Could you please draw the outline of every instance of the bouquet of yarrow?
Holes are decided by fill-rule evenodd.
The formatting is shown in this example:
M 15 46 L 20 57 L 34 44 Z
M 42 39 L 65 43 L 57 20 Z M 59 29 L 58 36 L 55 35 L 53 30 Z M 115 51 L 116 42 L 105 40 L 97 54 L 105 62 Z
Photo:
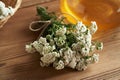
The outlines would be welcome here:
M 32 31 L 36 31 L 37 30 L 32 28 L 33 24 L 39 23 L 38 24 L 40 27 L 41 32 L 40 35 L 37 40 L 32 43 L 31 43 L 28 45 L 26 45 L 26 51 L 29 53 L 33 53 L 38 52 L 40 55 L 40 65 L 43 67 L 52 65 L 55 69 L 60 70 L 65 68 L 63 67 L 69 67 L 73 69 L 80 70 L 84 70 L 86 69 L 88 64 L 94 63 L 98 62 L 99 58 L 99 54 L 97 54 L 96 55 L 95 50 L 102 50 L 103 48 L 103 43 L 96 41 L 92 41 L 92 35 L 96 32 L 98 28 L 97 27 L 96 22 L 92 21 L 90 26 L 88 26 L 84 25 L 81 21 L 78 21 L 77 24 L 67 23 L 65 23 L 65 19 L 64 17 L 58 18 L 54 12 L 47 12 L 46 8 L 41 7 L 37 7 L 37 12 L 39 17 L 40 15 L 40 21 L 38 21 L 31 23 L 30 28 Z M 40 24 L 42 25 L 39 25 Z

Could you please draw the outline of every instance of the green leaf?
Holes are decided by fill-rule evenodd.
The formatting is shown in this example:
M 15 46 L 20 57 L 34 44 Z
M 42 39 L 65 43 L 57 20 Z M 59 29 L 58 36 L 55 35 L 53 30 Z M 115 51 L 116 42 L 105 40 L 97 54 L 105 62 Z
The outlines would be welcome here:
M 70 33 L 68 34 L 66 34 L 67 40 L 68 47 L 69 45 L 71 47 L 72 44 L 77 42 L 76 37 L 75 38 L 74 34 Z
M 57 18 L 54 12 L 48 13 L 50 12 L 47 12 L 46 8 L 38 6 L 36 9 L 37 9 L 37 13 L 39 17 L 40 15 L 42 21 L 43 20 L 47 20 L 56 19 Z

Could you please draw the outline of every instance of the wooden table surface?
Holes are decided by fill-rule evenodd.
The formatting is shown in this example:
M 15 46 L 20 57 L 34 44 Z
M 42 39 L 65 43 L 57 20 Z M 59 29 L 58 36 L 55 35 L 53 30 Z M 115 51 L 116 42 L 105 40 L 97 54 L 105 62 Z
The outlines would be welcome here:
M 120 80 L 120 27 L 115 27 L 107 29 L 102 29 L 100 28 L 98 32 L 95 34 L 93 38 L 98 40 L 104 42 L 104 47 L 103 51 L 100 51 L 100 59 L 99 63 L 90 65 L 86 71 L 83 71 L 81 72 L 66 68 L 64 70 L 58 71 L 51 67 L 44 68 L 40 67 L 39 62 L 39 54 L 30 54 L 26 52 L 25 51 L 25 44 L 31 42 L 36 39 L 39 34 L 39 32 L 32 32 L 28 29 L 29 23 L 36 19 L 36 5 L 47 6 L 48 6 L 50 11 L 60 12 L 59 5 L 59 0 L 23 0 L 21 7 L 16 13 L 5 25 L 1 30 L 0 28 L 0 80 Z

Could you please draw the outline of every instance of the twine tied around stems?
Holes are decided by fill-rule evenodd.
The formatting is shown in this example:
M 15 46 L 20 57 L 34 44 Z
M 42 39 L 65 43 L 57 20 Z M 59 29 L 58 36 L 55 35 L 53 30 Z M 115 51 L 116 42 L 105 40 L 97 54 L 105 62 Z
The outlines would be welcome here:
M 30 30 L 35 32 L 36 31 L 41 31 L 38 37 L 39 38 L 44 32 L 50 24 L 51 24 L 52 20 L 47 20 L 49 21 L 34 21 L 30 23 L 29 28 Z M 64 16 L 62 15 L 65 14 L 70 16 L 78 22 L 80 20 L 77 19 L 72 15 L 68 13 L 62 13 L 63 14 L 58 17 L 58 19 L 60 19 Z

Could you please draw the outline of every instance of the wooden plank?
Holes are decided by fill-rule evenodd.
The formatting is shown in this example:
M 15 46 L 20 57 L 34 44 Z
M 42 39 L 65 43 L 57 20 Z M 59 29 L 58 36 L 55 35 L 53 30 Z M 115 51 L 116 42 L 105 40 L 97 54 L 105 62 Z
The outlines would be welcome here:
M 51 67 L 43 68 L 39 66 L 39 55 L 37 54 L 32 54 L 26 53 L 24 49 L 24 45 L 36 39 L 39 34 L 39 32 L 32 32 L 28 30 L 29 23 L 36 19 L 36 11 L 35 6 L 31 6 L 32 3 L 32 0 L 24 0 L 22 1 L 26 1 L 26 5 L 24 5 L 29 7 L 23 8 L 22 8 L 9 20 L 5 26 L 5 27 L 0 30 L 0 37 L 1 35 L 0 42 L 0 79 L 5 80 L 60 80 L 81 80 L 79 79 L 88 80 L 108 79 L 115 80 L 120 79 L 119 75 L 120 73 L 120 62 L 119 64 L 120 56 L 120 27 L 116 27 L 109 29 L 101 29 L 95 34 L 93 38 L 104 42 L 104 47 L 103 51 L 100 52 L 100 62 L 96 64 L 90 65 L 86 71 L 79 72 L 71 69 L 66 68 L 66 69 L 59 71 L 58 71 Z M 59 1 L 55 0 L 57 1 L 54 1 L 42 4 L 40 3 L 41 6 L 49 6 L 49 10 L 51 11 L 55 11 L 59 13 Z M 30 4 L 27 4 L 27 1 L 30 3 Z M 55 5 L 50 5 L 53 4 Z
M 82 80 L 105 80 L 103 79 L 108 80 L 116 80 L 120 79 L 120 75 L 119 77 L 120 73 L 120 69 L 119 68 L 115 68 L 117 69 L 113 69 L 112 71 L 106 71 L 106 72 L 95 75 L 81 79 Z
M 1 51 L 0 58 L 0 62 L 5 61 L 10 59 L 15 58 L 19 56 L 22 56 L 26 54 L 25 51 L 24 46 L 25 48 L 25 44 L 21 43 L 22 44 L 15 44 L 6 46 L 0 47 L 0 53 Z M 14 48 L 14 53 L 13 51 Z M 24 48 L 21 48 L 22 47 Z M 21 52 L 22 52 L 22 53 L 21 54 Z
M 23 0 L 21 7 L 21 8 L 25 7 L 29 7 L 29 6 L 41 4 L 53 1 L 56 1 L 54 0 Z

